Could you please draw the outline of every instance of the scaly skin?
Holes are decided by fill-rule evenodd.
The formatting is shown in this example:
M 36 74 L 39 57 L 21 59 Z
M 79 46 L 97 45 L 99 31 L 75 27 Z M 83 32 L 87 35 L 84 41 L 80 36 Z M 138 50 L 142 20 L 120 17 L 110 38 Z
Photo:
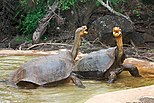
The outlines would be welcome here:
M 113 30 L 113 35 L 116 39 L 118 50 L 118 57 L 117 62 L 120 64 L 122 64 L 121 57 L 122 59 L 123 51 L 123 47 L 122 34 L 121 29 L 118 27 L 114 27 Z
M 75 37 L 74 44 L 71 50 L 73 58 L 74 59 L 75 59 L 78 53 L 78 52 L 80 45 L 81 37 L 89 33 L 85 30 L 87 30 L 87 26 L 83 26 L 79 28 L 78 28 L 75 33 Z

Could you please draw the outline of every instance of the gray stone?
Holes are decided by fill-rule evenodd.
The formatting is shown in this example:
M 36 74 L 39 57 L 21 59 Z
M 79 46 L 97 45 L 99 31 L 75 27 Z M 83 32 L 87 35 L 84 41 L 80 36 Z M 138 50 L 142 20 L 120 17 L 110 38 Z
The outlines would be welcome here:
M 115 41 L 112 35 L 112 31 L 113 27 L 117 26 L 121 28 L 122 29 L 123 39 L 124 43 L 130 43 L 131 39 L 132 41 L 136 41 L 139 39 L 136 39 L 137 36 L 134 31 L 134 26 L 131 22 L 126 19 L 122 17 L 118 16 L 105 15 L 105 16 L 99 18 L 92 23 L 90 28 L 89 29 L 89 34 L 87 35 L 87 39 L 91 41 L 96 40 L 94 39 L 99 38 L 99 40 L 103 43 L 110 45 L 114 45 L 115 43 Z M 138 38 L 141 39 L 142 39 L 143 38 Z M 139 40 L 141 41 L 143 40 Z

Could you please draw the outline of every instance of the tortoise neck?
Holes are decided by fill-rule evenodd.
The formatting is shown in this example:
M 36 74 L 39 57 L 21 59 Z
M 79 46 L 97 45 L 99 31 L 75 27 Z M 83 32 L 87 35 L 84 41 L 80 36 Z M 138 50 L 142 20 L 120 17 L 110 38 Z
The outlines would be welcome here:
M 122 36 L 121 36 L 117 38 L 116 39 L 118 51 L 118 56 L 117 60 L 120 65 L 122 63 L 121 59 L 123 55 L 123 45 Z
M 71 50 L 74 61 L 75 59 L 76 58 L 79 51 L 80 44 L 81 40 L 81 36 L 77 33 L 75 33 L 75 37 L 74 44 Z

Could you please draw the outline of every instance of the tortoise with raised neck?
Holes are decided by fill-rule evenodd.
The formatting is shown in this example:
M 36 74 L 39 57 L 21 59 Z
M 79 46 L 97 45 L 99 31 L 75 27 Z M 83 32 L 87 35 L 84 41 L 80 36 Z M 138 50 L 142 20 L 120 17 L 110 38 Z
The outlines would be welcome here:
M 78 53 L 78 50 L 80 46 L 81 37 L 87 34 L 87 27 L 85 26 L 81 26 L 83 27 L 79 27 L 75 32 L 75 37 L 74 44 L 70 52 L 69 50 L 63 51 L 58 54 L 47 56 L 45 56 L 33 59 L 24 64 L 19 67 L 19 69 L 14 72 L 9 79 L 10 82 L 17 87 L 21 88 L 25 88 L 29 89 L 36 88 L 40 86 L 55 86 L 61 83 L 67 82 L 71 80 L 79 87 L 83 88 L 85 87 L 80 80 L 72 72 L 72 68 L 74 64 L 74 61 Z
M 115 37 L 117 45 L 116 47 L 112 47 L 107 49 L 100 49 L 102 50 L 92 52 L 87 55 L 76 62 L 75 66 L 73 68 L 73 72 L 81 76 L 78 77 L 81 77 L 85 79 L 103 79 L 107 79 L 108 84 L 109 83 L 113 83 L 116 79 L 118 74 L 119 74 L 124 70 L 125 70 L 129 71 L 132 76 L 136 77 L 140 77 L 139 71 L 138 70 L 136 66 L 131 64 L 122 64 L 125 59 L 125 55 L 123 51 L 123 47 L 122 34 L 121 29 L 118 27 L 114 27 L 113 30 L 113 36 Z

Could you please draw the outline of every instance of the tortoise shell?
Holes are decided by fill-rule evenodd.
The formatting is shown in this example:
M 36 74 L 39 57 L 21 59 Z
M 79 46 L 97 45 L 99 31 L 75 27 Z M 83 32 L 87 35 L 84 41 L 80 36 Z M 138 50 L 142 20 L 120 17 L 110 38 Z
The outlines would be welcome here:
M 32 83 L 40 86 L 43 85 L 44 85 L 48 83 L 52 83 L 60 80 L 65 79 L 69 76 L 72 71 L 72 68 L 74 64 L 74 60 L 73 60 L 71 52 L 67 50 L 68 51 L 62 51 L 64 52 L 55 55 L 47 56 L 40 57 L 32 60 L 22 65 L 13 75 L 10 80 L 12 82 L 16 85 L 20 87 L 21 84 L 27 82 Z
M 117 67 L 118 65 L 116 61 L 117 47 L 112 47 L 108 49 L 100 49 L 102 50 L 92 52 L 87 55 L 79 60 L 79 62 L 78 60 L 73 68 L 73 72 L 79 75 L 84 78 L 89 79 L 95 79 L 99 80 L 103 79 L 108 78 L 110 74 L 109 75 L 110 71 L 111 71 Z
M 79 60 L 79 62 L 78 60 L 73 68 L 73 71 L 97 71 L 106 72 L 111 66 L 113 64 L 115 60 L 115 55 L 116 47 L 111 47 L 113 48 L 105 49 L 100 49 L 102 50 L 92 52 L 87 55 Z

